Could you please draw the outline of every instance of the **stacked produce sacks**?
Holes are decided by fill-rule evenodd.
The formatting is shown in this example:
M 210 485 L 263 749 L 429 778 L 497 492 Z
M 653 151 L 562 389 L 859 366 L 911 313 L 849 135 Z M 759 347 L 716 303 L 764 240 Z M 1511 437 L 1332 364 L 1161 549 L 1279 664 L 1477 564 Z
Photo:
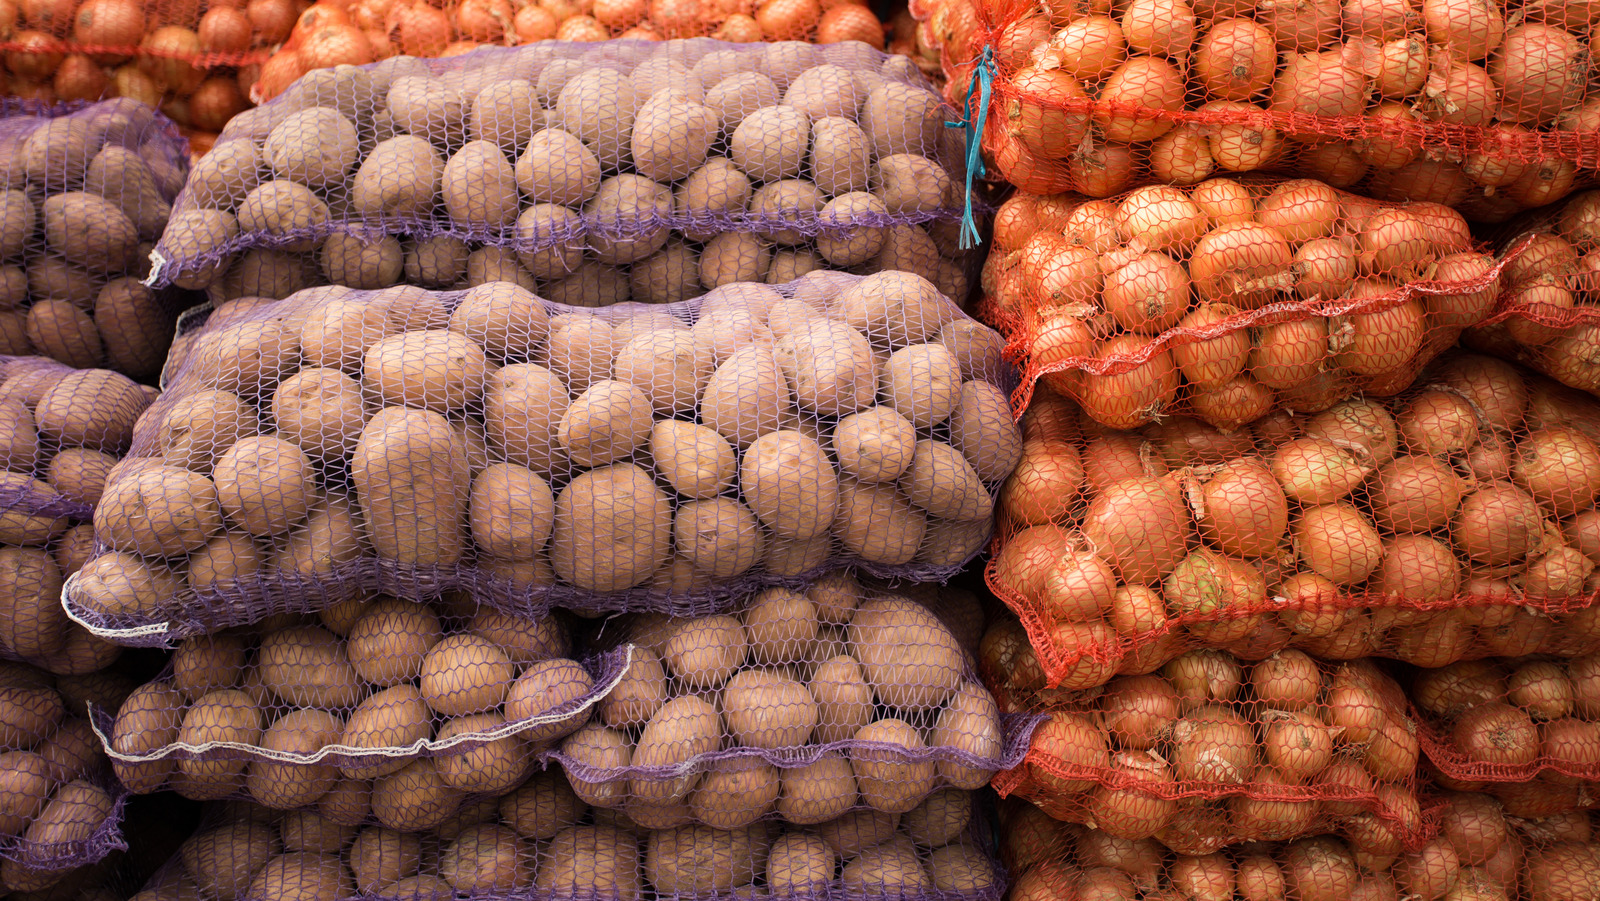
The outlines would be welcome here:
M 150 898 L 252 899 L 556 896 L 874 898 L 890 894 L 997 901 L 1005 889 L 984 792 L 994 774 L 1021 763 L 1039 715 L 1003 714 L 976 666 L 987 613 L 975 595 L 942 587 L 988 545 L 998 492 L 1022 453 L 1002 337 L 963 312 L 977 260 L 959 236 L 986 208 L 968 201 L 954 116 L 911 64 L 863 45 L 548 42 L 435 62 L 400 56 L 369 67 L 318 70 L 234 122 L 195 167 L 151 256 L 150 284 L 208 292 L 210 302 L 181 316 L 154 401 L 131 424 L 127 450 L 97 498 L 87 562 L 58 588 L 58 610 L 100 641 L 173 653 L 120 697 L 97 699 L 84 711 L 121 784 L 137 796 L 176 795 L 205 805 L 200 828 L 143 890 Z

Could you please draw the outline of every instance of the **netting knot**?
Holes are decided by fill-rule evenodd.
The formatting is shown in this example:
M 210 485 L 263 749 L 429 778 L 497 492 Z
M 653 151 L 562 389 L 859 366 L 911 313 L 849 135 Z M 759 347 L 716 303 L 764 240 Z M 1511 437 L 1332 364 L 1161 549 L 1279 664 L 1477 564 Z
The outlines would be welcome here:
M 964 117 L 960 122 L 947 122 L 946 127 L 964 129 L 966 137 L 965 189 L 959 244 L 960 249 L 970 249 L 981 243 L 981 236 L 974 221 L 972 194 L 974 176 L 982 177 L 985 172 L 981 156 L 982 138 L 986 122 L 995 71 L 993 46 L 986 44 L 980 54 L 965 102 Z M 979 104 L 975 114 L 973 108 L 973 93 L 979 93 Z

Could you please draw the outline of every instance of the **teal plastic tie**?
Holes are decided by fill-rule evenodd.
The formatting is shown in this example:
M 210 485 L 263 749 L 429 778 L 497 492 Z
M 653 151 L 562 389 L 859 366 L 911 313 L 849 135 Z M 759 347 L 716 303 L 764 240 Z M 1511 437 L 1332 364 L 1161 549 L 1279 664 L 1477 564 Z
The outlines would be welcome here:
M 986 174 L 981 155 L 981 144 L 991 97 L 992 83 L 995 74 L 994 53 L 991 45 L 985 45 L 978 59 L 978 63 L 965 102 L 964 119 L 959 122 L 947 122 L 946 127 L 964 129 L 966 138 L 966 162 L 964 207 L 958 246 L 962 249 L 969 249 L 981 243 L 981 236 L 976 225 L 973 213 L 973 180 Z M 979 103 L 975 114 L 973 108 L 973 93 L 979 94 Z

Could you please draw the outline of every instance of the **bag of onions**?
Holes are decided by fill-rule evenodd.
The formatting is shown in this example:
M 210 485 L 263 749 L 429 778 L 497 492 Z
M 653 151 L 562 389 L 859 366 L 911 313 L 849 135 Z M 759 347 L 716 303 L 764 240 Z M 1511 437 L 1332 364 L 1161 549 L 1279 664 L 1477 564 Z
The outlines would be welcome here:
M 1026 362 L 1019 407 L 1037 380 L 1080 402 L 1089 416 L 1111 428 L 1135 428 L 1177 411 L 1224 429 L 1235 429 L 1278 408 L 1318 411 L 1354 394 L 1390 396 L 1409 386 L 1422 366 L 1497 308 L 1502 270 L 1524 245 L 1516 242 L 1499 260 L 1476 247 L 1461 215 L 1435 203 L 1382 204 L 1309 180 L 1245 182 L 1215 177 L 1190 188 L 1148 186 L 1111 201 L 1069 195 L 1013 195 L 996 213 L 993 250 L 983 272 L 984 318 L 1007 335 L 1015 357 Z
M 1168 854 L 1153 840 L 1125 840 L 1098 829 L 1055 821 L 1033 805 L 1014 797 L 1000 804 L 1001 857 L 1013 877 L 1011 901 L 1063 901 L 1074 898 L 1142 898 L 1152 901 L 1241 899 L 1247 901 L 1390 901 L 1401 898 L 1459 901 L 1590 901 L 1600 876 L 1600 852 L 1589 813 L 1521 817 L 1480 794 L 1451 793 L 1429 812 L 1437 815 L 1438 833 L 1411 853 L 1373 854 L 1336 836 L 1322 835 L 1280 843 L 1262 843 L 1210 852 Z
M 1510 788 L 1504 803 L 1518 806 L 1518 816 L 1540 816 L 1595 804 L 1584 784 L 1600 778 L 1600 695 L 1590 697 L 1600 684 L 1600 652 L 1573 657 L 1539 656 L 1462 661 L 1441 668 L 1420 670 L 1413 678 L 1410 695 L 1425 718 L 1420 734 L 1422 747 L 1441 782 L 1455 788 L 1499 796 L 1502 788 Z
M 1055 711 L 1034 730 L 1024 763 L 997 775 L 992 783 L 1003 796 L 1018 795 L 1032 801 L 1055 819 L 1087 825 L 1124 840 L 1150 839 L 1183 854 L 1207 854 L 1241 842 L 1276 841 L 1335 832 L 1366 853 L 1384 857 L 1415 847 L 1428 836 L 1417 786 L 1418 737 L 1402 688 L 1367 660 L 1334 665 L 1290 649 L 1251 662 L 1221 651 L 1190 651 L 1151 673 L 1121 676 Z
M 1152 0 L 1030 3 L 1023 0 L 928 0 L 920 4 L 943 51 L 952 97 L 966 97 L 979 67 L 992 82 L 989 123 L 982 144 L 1003 178 L 1034 194 L 1078 190 L 1111 181 L 1110 194 L 1149 180 L 1190 185 L 1214 173 L 1275 169 L 1302 173 L 1387 200 L 1425 200 L 1466 207 L 1472 217 L 1498 221 L 1518 210 L 1551 203 L 1570 192 L 1600 152 L 1600 98 L 1589 98 L 1591 11 L 1583 5 L 1535 0 L 1508 11 L 1499 0 L 1312 0 L 1248 4 L 1206 0 Z
M 1467 331 L 1462 340 L 1467 344 L 1500 357 L 1520 361 L 1568 385 L 1600 396 L 1600 191 L 1588 191 L 1575 196 L 1557 210 L 1530 214 L 1530 221 L 1518 222 L 1506 246 L 1522 241 L 1529 245 L 1505 271 L 1506 297 L 1497 316 Z
M 987 565 L 988 584 L 1021 618 L 1043 671 L 1042 687 L 1085 690 L 1119 674 L 1148 672 L 1190 647 L 1220 648 L 1253 660 L 1290 646 L 1335 661 L 1380 654 L 1430 668 L 1477 657 L 1546 653 L 1573 655 L 1600 650 L 1600 508 L 1600 401 L 1494 358 L 1458 353 L 1426 369 L 1417 388 L 1395 399 L 1348 399 L 1317 413 L 1278 412 L 1232 434 L 1180 416 L 1135 432 L 1104 430 L 1061 397 L 1039 393 L 1023 418 L 1023 456 L 998 495 L 996 552 Z

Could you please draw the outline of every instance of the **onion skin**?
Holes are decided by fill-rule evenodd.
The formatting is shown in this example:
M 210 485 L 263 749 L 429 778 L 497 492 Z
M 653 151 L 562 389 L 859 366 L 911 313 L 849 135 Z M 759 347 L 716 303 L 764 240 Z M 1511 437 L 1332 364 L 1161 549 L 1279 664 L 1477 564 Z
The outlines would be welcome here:
M 1093 501 L 1085 514 L 1082 528 L 1085 534 L 1127 584 L 1147 584 L 1169 573 L 1183 556 L 1189 532 L 1189 515 L 1174 484 L 1166 480 L 1139 479 L 1126 481 L 1110 486 Z
M 1492 482 L 1464 498 L 1455 516 L 1452 530 L 1455 546 L 1474 562 L 1490 565 L 1503 565 L 1521 559 L 1536 547 L 1543 534 L 1542 511 L 1532 497 L 1520 488 L 1506 482 Z
M 1311 507 L 1302 512 L 1292 530 L 1303 561 L 1310 569 L 1338 585 L 1353 585 L 1366 579 L 1379 564 L 1383 551 L 1382 541 L 1375 528 L 1359 511 L 1345 502 Z
M 1110 772 L 1138 783 L 1131 787 L 1115 788 L 1102 784 L 1092 792 L 1087 802 L 1087 809 L 1097 828 L 1121 838 L 1134 839 L 1148 838 L 1165 827 L 1176 813 L 1178 802 L 1160 796 L 1169 792 L 1173 782 L 1168 767 L 1149 755 L 1121 752 L 1112 757 Z
M 1206 482 L 1201 491 L 1205 510 L 1197 518 L 1201 533 L 1216 544 L 1223 552 L 1235 557 L 1261 557 L 1275 552 L 1288 530 L 1288 502 L 1272 473 L 1257 462 L 1242 459 L 1229 462 Z
M 1088 790 L 1096 784 L 1097 774 L 1110 766 L 1110 751 L 1102 731 L 1087 719 L 1076 714 L 1056 713 L 1036 729 L 1031 739 L 1029 769 L 1034 779 L 1049 790 L 1065 796 Z M 1087 774 L 1087 778 L 1073 778 L 1059 774 L 1060 769 L 1075 774 Z
M 1100 701 L 1104 726 L 1121 747 L 1146 750 L 1155 746 L 1179 715 L 1178 697 L 1166 680 L 1152 675 L 1119 677 L 1109 685 Z
M 1196 781 L 1229 784 L 1244 784 L 1254 770 L 1257 759 L 1257 748 L 1250 725 L 1232 709 L 1210 704 L 1186 715 L 1173 726 L 1172 764 L 1175 776 L 1182 781 Z
M 1469 710 L 1460 717 L 1453 728 L 1452 734 L 1457 747 L 1473 761 L 1510 767 L 1522 767 L 1533 763 L 1539 756 L 1539 735 L 1531 719 L 1525 712 L 1506 704 L 1496 702 Z

